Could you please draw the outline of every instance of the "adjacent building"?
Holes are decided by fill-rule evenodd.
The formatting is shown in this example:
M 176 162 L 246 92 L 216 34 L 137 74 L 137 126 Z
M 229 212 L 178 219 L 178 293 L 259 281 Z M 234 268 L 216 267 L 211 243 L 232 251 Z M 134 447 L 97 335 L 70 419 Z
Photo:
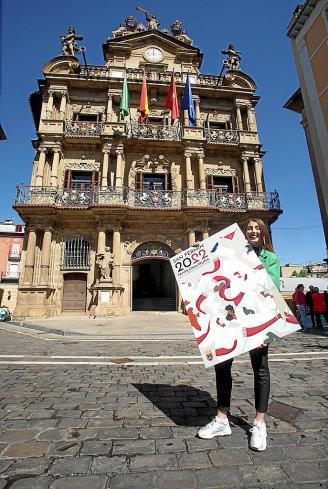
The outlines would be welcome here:
M 10 219 L 0 223 L 0 305 L 6 305 L 12 313 L 15 308 L 16 304 L 18 284 L 20 269 L 21 256 L 22 252 L 24 235 L 24 225 L 15 223 Z
M 322 220 L 327 250 L 328 248 L 328 68 L 328 0 L 307 0 L 302 6 L 298 6 L 288 28 L 288 36 L 291 40 L 300 84 L 300 88 L 295 93 L 286 103 L 284 107 L 302 114 L 302 124 L 304 128 L 308 146 Z
M 43 68 L 44 77 L 30 99 L 37 135 L 33 143 L 36 152 L 30 185 L 18 186 L 14 207 L 26 224 L 22 268 L 15 317 L 47 316 L 94 311 L 98 315 L 126 315 L 135 310 L 181 310 L 181 304 L 169 260 L 174 254 L 234 222 L 243 226 L 250 216 L 260 216 L 269 226 L 281 213 L 278 193 L 266 189 L 262 166 L 262 150 L 257 129 L 255 109 L 259 99 L 254 80 L 240 68 L 240 53 L 231 45 L 223 52 L 227 57 L 222 77 L 201 73 L 202 53 L 194 44 L 178 20 L 169 29 L 159 30 L 157 18 L 146 12 L 147 26 L 130 16 L 103 44 L 104 65 L 97 66 L 81 64 L 77 56 L 77 41 L 81 39 L 71 27 L 63 39 L 63 54 L 48 61 Z M 188 74 L 192 93 L 193 124 L 186 109 L 179 120 L 172 121 L 172 114 L 165 107 L 173 72 L 176 81 L 177 97 L 180 105 Z M 140 97 L 143 82 L 147 87 L 149 111 L 145 118 L 140 117 Z M 127 114 L 122 108 L 123 83 L 126 78 L 128 88 L 130 109 Z

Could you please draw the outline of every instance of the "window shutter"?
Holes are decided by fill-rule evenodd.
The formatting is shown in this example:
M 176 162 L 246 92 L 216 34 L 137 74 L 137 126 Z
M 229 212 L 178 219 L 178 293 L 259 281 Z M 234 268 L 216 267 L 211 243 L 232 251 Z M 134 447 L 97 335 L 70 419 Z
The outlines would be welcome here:
M 206 178 L 206 187 L 208 190 L 212 190 L 213 188 L 213 175 L 207 175 Z
M 92 182 L 93 186 L 99 186 L 99 172 L 97 171 L 93 171 L 92 178 Z
M 172 190 L 172 177 L 171 173 L 166 173 L 165 176 L 165 190 Z
M 64 183 L 64 188 L 68 189 L 69 187 L 70 189 L 71 183 L 71 172 L 70 170 L 66 170 L 65 172 Z
M 135 189 L 138 190 L 142 190 L 143 188 L 143 174 L 141 172 L 137 172 L 135 176 Z

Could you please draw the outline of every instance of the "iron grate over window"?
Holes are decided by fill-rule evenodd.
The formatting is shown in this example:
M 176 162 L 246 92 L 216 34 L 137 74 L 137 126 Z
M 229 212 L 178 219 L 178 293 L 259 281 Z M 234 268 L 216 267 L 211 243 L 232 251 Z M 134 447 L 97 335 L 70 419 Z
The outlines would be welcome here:
M 70 270 L 80 270 L 82 269 L 86 270 L 90 269 L 90 242 L 88 239 L 80 237 L 64 237 L 62 241 L 62 254 L 61 269 Z

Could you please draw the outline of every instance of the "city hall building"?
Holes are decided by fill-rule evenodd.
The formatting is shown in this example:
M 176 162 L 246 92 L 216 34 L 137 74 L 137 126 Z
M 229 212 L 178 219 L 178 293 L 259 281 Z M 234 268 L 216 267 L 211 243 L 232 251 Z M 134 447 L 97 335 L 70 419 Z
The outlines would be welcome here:
M 255 81 L 240 68 L 240 54 L 232 44 L 223 52 L 226 57 L 221 76 L 201 73 L 202 54 L 177 20 L 168 29 L 159 31 L 156 17 L 146 12 L 147 26 L 129 16 L 103 45 L 104 65 L 94 66 L 83 62 L 84 50 L 77 47 L 81 37 L 71 27 L 62 38 L 63 54 L 48 61 L 43 68 L 44 78 L 39 81 L 39 89 L 30 96 L 30 104 L 36 128 L 35 154 L 30 185 L 18 185 L 14 207 L 24 221 L 26 229 L 15 318 L 91 313 L 101 316 L 127 315 L 134 311 L 180 311 L 182 306 L 169 261 L 176 253 L 235 222 L 242 227 L 250 216 L 261 217 L 269 226 L 281 213 L 278 194 L 266 190 L 262 167 L 262 152 L 257 129 L 255 110 L 258 99 Z M 177 99 L 180 107 L 186 83 L 190 82 L 194 120 L 190 121 L 188 109 L 183 111 L 179 119 L 172 119 L 172 111 L 165 109 L 170 86 L 174 78 L 176 85 Z M 142 86 L 146 87 L 149 110 L 140 113 Z

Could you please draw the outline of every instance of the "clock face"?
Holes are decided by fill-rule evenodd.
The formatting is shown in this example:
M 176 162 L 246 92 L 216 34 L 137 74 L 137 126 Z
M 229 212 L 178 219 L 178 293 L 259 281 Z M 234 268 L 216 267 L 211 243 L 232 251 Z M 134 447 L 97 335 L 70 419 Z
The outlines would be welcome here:
M 163 56 L 161 50 L 157 48 L 152 47 L 145 49 L 144 55 L 145 59 L 152 62 L 158 62 L 162 60 L 163 58 Z

